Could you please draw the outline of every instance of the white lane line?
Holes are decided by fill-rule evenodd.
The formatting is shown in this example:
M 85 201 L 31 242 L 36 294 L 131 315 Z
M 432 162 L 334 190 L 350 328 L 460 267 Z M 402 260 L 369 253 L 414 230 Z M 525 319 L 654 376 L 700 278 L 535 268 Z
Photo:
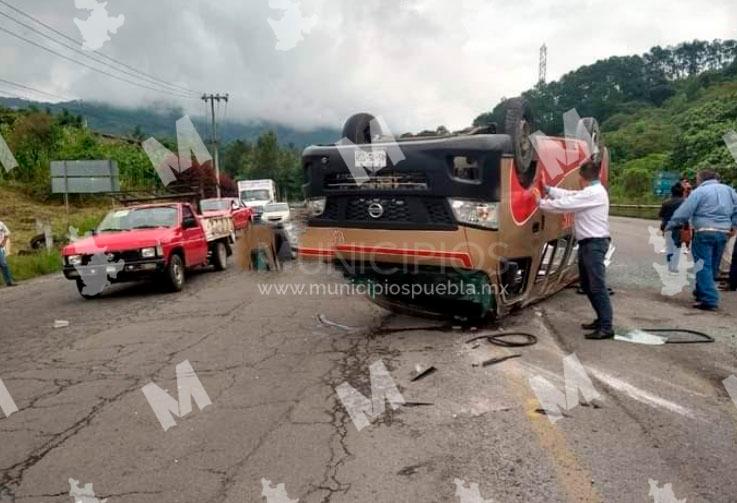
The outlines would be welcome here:
M 689 418 L 696 418 L 691 410 L 678 404 L 636 387 L 622 380 L 591 367 L 586 368 L 594 377 L 616 390 L 626 394 L 635 400 L 649 405 L 665 409 Z

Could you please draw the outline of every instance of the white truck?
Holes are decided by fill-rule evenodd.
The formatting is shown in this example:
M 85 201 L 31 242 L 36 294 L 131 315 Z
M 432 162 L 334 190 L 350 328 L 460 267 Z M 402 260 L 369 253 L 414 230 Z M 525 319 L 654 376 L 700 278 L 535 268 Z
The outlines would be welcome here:
M 275 182 L 270 179 L 264 179 L 262 180 L 242 180 L 237 182 L 239 195 L 244 204 L 251 209 L 255 218 L 260 218 L 266 204 L 277 201 L 277 191 Z

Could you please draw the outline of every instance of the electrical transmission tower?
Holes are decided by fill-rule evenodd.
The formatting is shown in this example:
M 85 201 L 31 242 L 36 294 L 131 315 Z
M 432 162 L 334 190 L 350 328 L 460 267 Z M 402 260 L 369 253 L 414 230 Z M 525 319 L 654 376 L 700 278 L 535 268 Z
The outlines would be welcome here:
M 229 94 L 222 95 L 218 94 L 204 94 L 201 98 L 205 103 L 210 102 L 211 118 L 212 122 L 211 127 L 211 142 L 213 153 L 215 167 L 216 183 L 216 193 L 218 200 L 221 196 L 220 176 L 219 157 L 219 145 L 217 124 L 215 110 L 215 102 L 225 101 L 226 105 L 229 99 Z
M 539 77 L 538 84 L 546 84 L 547 62 L 547 45 L 543 44 L 540 49 L 539 70 Z

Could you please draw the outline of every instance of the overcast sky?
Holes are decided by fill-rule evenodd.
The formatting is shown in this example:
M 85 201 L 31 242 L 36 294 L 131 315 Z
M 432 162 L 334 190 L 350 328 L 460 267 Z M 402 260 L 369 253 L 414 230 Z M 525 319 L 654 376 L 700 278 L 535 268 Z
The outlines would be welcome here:
M 517 95 L 537 81 L 539 46 L 548 44 L 548 81 L 578 67 L 612 55 L 640 54 L 655 45 L 666 45 L 694 39 L 737 38 L 737 9 L 733 0 L 618 0 L 511 1 L 485 0 L 230 0 L 206 1 L 166 0 L 108 0 L 107 10 L 111 16 L 125 15 L 125 22 L 100 50 L 132 66 L 198 91 L 231 93 L 228 118 L 273 121 L 304 129 L 320 126 L 339 127 L 348 115 L 363 110 L 383 115 L 395 133 L 446 126 L 452 129 L 466 127 L 476 115 L 491 108 L 501 97 Z M 204 104 L 197 100 L 181 100 L 115 81 L 0 33 L 1 77 L 59 94 L 126 105 L 137 105 L 171 101 L 195 115 L 203 112 Z M 5 0 L 79 40 L 83 38 L 73 18 L 87 18 L 89 12 L 75 8 L 75 0 Z M 268 20 L 281 18 L 284 12 L 270 8 L 274 6 L 297 4 L 306 20 L 301 25 L 312 29 L 290 50 L 282 50 L 295 44 L 292 18 L 277 26 L 283 36 L 278 37 Z M 0 16 L 0 26 L 40 42 L 42 38 Z M 79 60 L 82 56 L 51 46 Z M 19 17 L 2 4 L 0 11 Z

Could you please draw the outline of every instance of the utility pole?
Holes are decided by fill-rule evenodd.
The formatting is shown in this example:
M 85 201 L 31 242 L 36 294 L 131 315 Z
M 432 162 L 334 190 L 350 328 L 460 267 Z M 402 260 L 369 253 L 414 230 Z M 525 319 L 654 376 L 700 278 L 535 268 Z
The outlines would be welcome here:
M 547 63 L 547 45 L 543 44 L 540 49 L 539 70 L 539 74 L 538 85 L 542 85 L 546 83 Z
M 222 95 L 218 94 L 203 94 L 202 99 L 205 103 L 210 102 L 211 114 L 211 142 L 213 153 L 215 167 L 216 183 L 216 193 L 218 200 L 221 196 L 220 178 L 219 157 L 219 144 L 217 126 L 215 111 L 215 102 L 223 101 L 227 103 L 229 99 L 229 94 Z

